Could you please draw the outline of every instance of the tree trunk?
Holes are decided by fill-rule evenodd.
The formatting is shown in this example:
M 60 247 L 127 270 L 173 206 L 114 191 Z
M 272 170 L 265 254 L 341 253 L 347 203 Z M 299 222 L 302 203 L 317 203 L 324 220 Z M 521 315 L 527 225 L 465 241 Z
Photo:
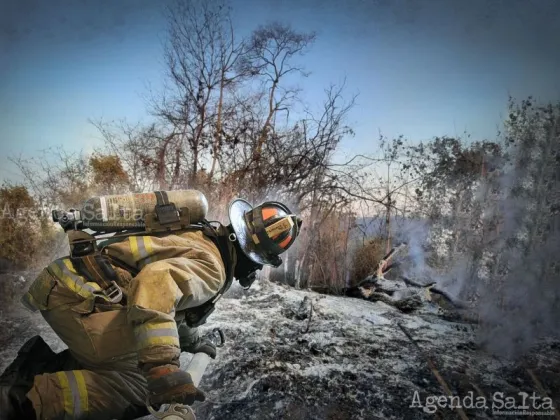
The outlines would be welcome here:
M 180 158 L 181 154 L 180 155 L 181 151 L 180 145 L 177 145 L 175 151 L 175 163 L 174 167 L 172 180 L 171 184 L 171 188 L 172 188 L 178 185 L 180 175 L 181 167 L 181 162 Z
M 273 83 L 270 93 L 269 100 L 269 112 L 267 118 L 258 138 L 257 145 L 255 151 L 253 155 L 253 159 L 257 162 L 257 167 L 259 166 L 259 162 L 262 151 L 263 146 L 266 141 L 271 122 L 275 112 L 274 99 L 275 92 L 279 82 L 277 78 Z
M 386 215 L 385 219 L 386 225 L 386 254 L 387 252 L 388 254 L 391 249 L 391 217 L 391 206 L 392 204 L 391 197 L 389 194 L 388 201 L 386 207 Z
M 221 146 L 222 118 L 223 106 L 224 82 L 225 75 L 223 71 L 222 71 L 220 87 L 220 91 L 218 105 L 216 127 L 213 149 L 212 163 L 209 175 L 210 182 L 213 178 L 218 158 L 218 154 Z

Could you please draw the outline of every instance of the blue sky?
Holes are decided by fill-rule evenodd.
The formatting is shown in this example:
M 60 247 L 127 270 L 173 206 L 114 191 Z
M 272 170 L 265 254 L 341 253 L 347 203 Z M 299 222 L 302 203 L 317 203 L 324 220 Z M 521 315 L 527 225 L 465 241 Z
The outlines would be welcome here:
M 360 94 L 348 121 L 357 135 L 341 144 L 343 152 L 373 152 L 379 130 L 390 137 L 402 134 L 415 141 L 427 139 L 437 135 L 459 135 L 466 130 L 476 139 L 494 137 L 505 111 L 508 93 L 520 98 L 531 94 L 544 101 L 560 99 L 560 9 L 554 0 L 481 0 L 461 1 L 439 0 L 349 0 L 345 2 L 310 0 L 232 0 L 234 23 L 241 34 L 248 34 L 255 25 L 276 19 L 290 23 L 297 29 L 318 32 L 318 39 L 310 53 L 300 60 L 312 75 L 300 83 L 306 102 L 319 104 L 325 86 L 347 79 L 347 94 Z M 30 157 L 41 149 L 60 146 L 73 150 L 89 150 L 100 145 L 99 135 L 87 121 L 91 118 L 139 120 L 146 117 L 144 95 L 148 83 L 157 89 L 162 79 L 162 42 L 165 37 L 165 21 L 161 13 L 162 1 L 150 0 L 95 1 L 48 0 L 1 0 L 0 13 L 0 178 L 15 178 L 17 173 L 6 157 L 22 153 Z

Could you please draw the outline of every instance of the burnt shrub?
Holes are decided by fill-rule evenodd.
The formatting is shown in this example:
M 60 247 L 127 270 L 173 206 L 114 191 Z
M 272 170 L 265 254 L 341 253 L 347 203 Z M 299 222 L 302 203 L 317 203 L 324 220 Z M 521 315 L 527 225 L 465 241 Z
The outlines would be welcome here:
M 367 276 L 376 272 L 378 264 L 385 254 L 386 240 L 380 237 L 373 237 L 356 247 L 353 256 L 353 261 L 351 275 L 351 284 L 355 284 L 367 277 Z

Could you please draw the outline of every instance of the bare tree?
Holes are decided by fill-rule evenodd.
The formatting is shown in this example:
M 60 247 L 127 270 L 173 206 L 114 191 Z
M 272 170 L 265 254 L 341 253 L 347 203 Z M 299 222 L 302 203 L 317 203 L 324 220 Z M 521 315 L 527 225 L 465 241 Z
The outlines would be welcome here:
M 315 33 L 298 33 L 289 26 L 275 22 L 257 28 L 253 33 L 249 44 L 248 53 L 241 58 L 239 67 L 242 72 L 262 77 L 267 94 L 267 113 L 264 123 L 261 128 L 253 150 L 252 160 L 258 164 L 261 156 L 263 145 L 274 131 L 273 120 L 278 111 L 289 111 L 288 105 L 296 96 L 299 90 L 292 88 L 284 88 L 281 84 L 288 74 L 295 73 L 307 76 L 303 68 L 293 63 L 294 57 L 305 52 L 315 39 Z
M 25 185 L 41 207 L 49 207 L 58 205 L 73 206 L 79 204 L 87 197 L 90 192 L 89 186 L 91 178 L 91 170 L 87 156 L 82 153 L 69 153 L 60 148 L 43 149 L 40 157 L 25 158 L 20 156 L 9 158 L 18 168 L 23 176 Z
M 214 176 L 219 158 L 223 135 L 223 122 L 227 90 L 243 77 L 242 73 L 236 71 L 239 58 L 245 51 L 245 43 L 236 39 L 228 8 L 221 1 L 177 0 L 168 8 L 169 36 L 165 48 L 168 88 L 161 97 L 154 101 L 154 114 L 171 127 L 170 131 L 181 140 L 175 144 L 175 178 L 181 171 L 180 148 L 183 142 L 188 146 L 188 169 L 190 183 L 196 180 L 198 171 L 204 168 L 205 153 L 210 152 L 210 179 Z
M 183 180 L 180 168 L 180 162 L 185 158 L 180 146 L 182 143 L 180 138 L 173 132 L 165 135 L 165 130 L 154 123 L 147 125 L 131 125 L 123 121 L 117 123 L 101 121 L 89 121 L 100 131 L 105 143 L 105 148 L 111 154 L 118 156 L 129 176 L 131 190 L 137 192 L 149 189 L 165 189 L 180 185 Z

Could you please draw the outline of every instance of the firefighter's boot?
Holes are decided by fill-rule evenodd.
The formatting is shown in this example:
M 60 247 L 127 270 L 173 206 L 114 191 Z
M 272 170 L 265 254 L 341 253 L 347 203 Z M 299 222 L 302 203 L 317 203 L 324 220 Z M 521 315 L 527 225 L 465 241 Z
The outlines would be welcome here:
M 178 327 L 179 340 L 181 351 L 193 354 L 201 352 L 207 354 L 210 358 L 215 359 L 216 357 L 216 345 L 209 340 L 200 336 L 198 328 L 191 328 L 183 321 Z

